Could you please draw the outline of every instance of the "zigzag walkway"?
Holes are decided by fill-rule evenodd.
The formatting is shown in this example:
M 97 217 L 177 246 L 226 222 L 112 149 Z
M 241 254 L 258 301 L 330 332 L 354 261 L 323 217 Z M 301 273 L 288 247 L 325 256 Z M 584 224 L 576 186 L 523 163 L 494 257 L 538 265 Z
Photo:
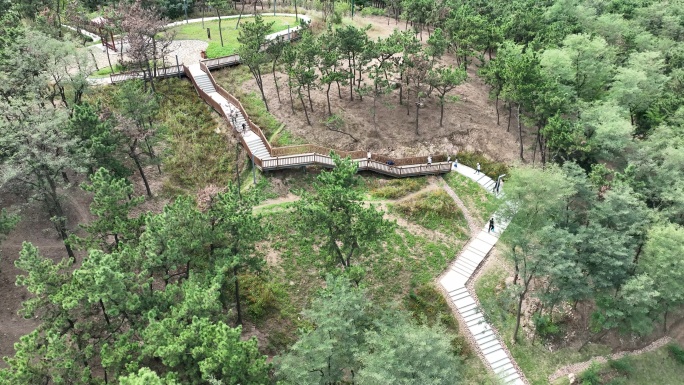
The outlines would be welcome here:
M 467 244 L 440 280 L 441 284 L 473 338 L 487 365 L 494 371 L 504 384 L 511 385 L 524 385 L 529 383 L 519 369 L 498 334 L 486 320 L 477 300 L 469 291 L 466 285 L 477 269 L 483 262 L 508 224 L 495 214 L 495 232 L 488 232 L 488 224 L 473 238 Z M 475 181 L 490 192 L 494 184 L 494 180 L 481 173 L 477 173 L 474 169 L 460 164 L 453 170 Z
M 373 153 L 369 159 L 365 151 L 339 151 L 313 145 L 304 145 L 273 148 L 268 141 L 260 128 L 250 121 L 244 109 L 239 101 L 216 83 L 207 66 L 203 62 L 184 67 L 185 74 L 193 83 L 199 95 L 228 121 L 229 125 L 233 126 L 234 132 L 248 152 L 257 168 L 266 171 L 314 165 L 329 167 L 335 167 L 334 162 L 329 153 L 333 151 L 343 157 L 350 156 L 358 165 L 358 171 L 366 170 L 396 177 L 404 177 L 424 175 L 434 175 L 451 172 L 451 162 L 436 161 L 445 157 L 435 157 L 435 163 L 429 162 L 427 157 L 418 157 L 392 160 L 392 165 L 388 164 L 389 157 Z M 232 123 L 230 117 L 230 110 L 237 110 L 237 124 Z M 244 123 L 246 130 L 242 129 Z

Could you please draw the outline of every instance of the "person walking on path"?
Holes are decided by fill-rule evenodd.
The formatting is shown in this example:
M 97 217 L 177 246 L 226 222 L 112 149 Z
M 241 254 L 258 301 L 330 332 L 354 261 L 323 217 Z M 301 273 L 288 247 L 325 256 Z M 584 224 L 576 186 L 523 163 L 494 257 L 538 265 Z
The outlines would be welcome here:
M 448 163 L 452 162 L 451 161 L 451 157 L 452 156 L 448 155 L 447 160 Z
M 368 152 L 367 150 L 367 160 L 371 160 L 372 156 L 370 149 Z
M 430 155 L 428 155 L 427 160 L 427 164 L 430 165 L 432 164 L 432 156 Z
M 243 136 L 246 135 L 247 129 L 246 124 L 244 123 L 242 123 L 242 132 Z
M 237 127 L 237 111 L 233 108 L 231 108 L 231 120 L 234 127 Z
M 458 164 L 458 159 L 456 158 L 454 158 L 453 167 L 456 168 L 457 168 Z
M 476 174 L 475 172 L 476 176 L 478 174 L 480 174 L 481 166 L 479 162 L 478 162 L 476 166 Z
M 494 218 L 492 217 L 489 222 L 488 233 L 493 232 L 495 232 L 495 229 Z

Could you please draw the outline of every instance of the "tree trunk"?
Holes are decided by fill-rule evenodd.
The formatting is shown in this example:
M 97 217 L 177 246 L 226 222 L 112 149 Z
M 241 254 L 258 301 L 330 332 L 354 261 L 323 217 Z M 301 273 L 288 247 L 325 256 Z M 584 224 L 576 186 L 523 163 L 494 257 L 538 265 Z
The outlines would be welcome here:
M 281 99 L 279 93 L 279 86 L 277 80 L 277 78 L 275 72 L 276 64 L 276 60 L 274 60 L 272 68 L 272 72 L 274 80 L 276 90 L 279 103 L 281 103 Z
M 242 314 L 240 301 L 239 294 L 239 286 L 238 271 L 238 267 L 236 266 L 235 265 L 233 269 L 235 281 L 235 291 L 236 307 L 238 322 L 239 326 L 243 324 L 242 319 Z
M 106 310 L 103 302 L 102 299 L 99 299 L 99 303 L 100 305 L 104 316 L 107 324 L 109 327 L 110 323 L 110 320 L 106 312 Z
M 443 96 L 441 97 L 440 98 L 440 127 L 443 127 L 443 122 L 444 106 L 445 102 L 444 100 L 444 96 Z
M 495 105 L 497 117 L 497 125 L 500 125 L 500 116 L 498 106 L 499 98 L 499 94 L 497 91 L 496 96 L 496 98 Z
M 140 174 L 142 179 L 148 196 L 152 196 L 151 190 L 145 174 L 142 167 L 138 156 L 135 152 L 135 146 L 131 146 L 130 149 L 129 155 L 133 160 Z
M 295 11 L 296 21 L 298 21 L 298 15 L 297 0 L 294 0 Z
M 314 110 L 310 93 L 310 84 L 307 84 L 307 96 L 308 98 L 311 111 L 314 112 Z
M 508 105 L 508 110 L 509 114 L 508 115 L 508 119 L 507 132 L 510 132 L 510 128 L 512 116 L 512 104 L 510 101 Z
M 219 33 L 221 45 L 223 48 L 224 44 L 222 34 L 222 21 L 219 10 L 217 7 L 216 12 L 218 19 L 219 29 Z M 237 27 L 236 28 L 237 30 Z
M 329 94 L 332 83 L 328 83 L 327 90 L 326 89 L 326 94 L 328 113 L 330 117 L 332 115 L 331 110 L 330 99 Z
M 520 159 L 524 161 L 524 155 L 523 153 L 524 149 L 522 133 L 522 129 L 520 117 L 520 105 L 518 105 L 517 108 L 518 130 L 519 129 L 520 149 Z
M 301 94 L 301 90 L 298 90 L 298 96 L 302 105 L 306 118 L 308 125 L 311 126 L 311 124 L 306 107 L 305 103 Z
M 44 191 L 45 202 L 48 206 L 48 212 L 51 217 L 56 219 L 53 223 L 63 242 L 68 255 L 71 260 L 75 262 L 76 260 L 75 255 L 68 241 L 68 236 L 66 226 L 66 218 L 57 193 L 57 187 L 53 179 L 48 175 L 42 175 L 47 182 L 50 189 L 46 194 Z
M 240 22 L 241 18 L 242 14 L 243 16 L 244 9 L 246 2 L 247 1 L 243 0 L 242 6 L 235 29 L 237 30 L 239 27 Z
M 419 135 L 419 112 L 420 104 L 417 100 L 416 105 L 416 120 L 415 129 L 416 135 Z
M 519 294 L 519 298 L 518 302 L 516 318 L 516 323 L 514 331 L 514 342 L 516 343 L 519 341 L 518 336 L 521 318 L 522 312 L 522 308 L 521 310 L 522 305 L 527 289 L 526 289 L 521 293 Z

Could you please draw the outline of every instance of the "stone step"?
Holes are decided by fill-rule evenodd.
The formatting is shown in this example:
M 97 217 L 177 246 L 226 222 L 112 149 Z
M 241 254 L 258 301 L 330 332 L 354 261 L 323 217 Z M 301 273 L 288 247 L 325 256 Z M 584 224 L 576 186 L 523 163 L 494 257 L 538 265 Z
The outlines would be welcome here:
M 467 323 L 477 318 L 484 317 L 484 313 L 483 315 L 482 312 L 478 311 L 473 311 L 475 312 L 469 312 L 471 313 L 466 316 L 465 317 L 462 313 L 461 316 L 462 318 L 463 316 L 463 320 Z
M 482 351 L 489 348 L 493 346 L 501 345 L 498 339 L 496 338 L 483 342 L 478 345 L 481 351 Z
M 508 384 L 512 383 L 516 382 L 514 381 L 520 378 L 520 374 L 516 371 L 514 367 L 512 367 L 513 371 L 504 373 L 503 375 L 499 375 L 499 376 L 504 384 Z
M 467 273 L 468 276 L 472 275 L 476 268 L 476 266 L 471 265 L 473 264 L 468 264 L 462 261 L 457 260 L 452 266 L 452 269 L 456 269 Z
M 464 292 L 468 292 L 467 288 L 464 286 L 460 287 L 459 287 L 448 292 L 447 294 L 451 295 L 460 293 Z
M 455 263 L 451 266 L 451 270 L 456 272 L 462 275 L 467 278 L 468 278 L 472 275 L 473 269 L 468 268 L 463 266 L 463 265 Z
M 492 336 L 497 336 L 490 330 L 488 330 L 483 333 L 478 334 L 472 333 L 475 339 L 479 346 L 480 341 L 486 341 L 490 340 Z
M 498 337 L 496 334 L 492 333 L 486 338 L 483 338 L 479 340 L 476 340 L 478 346 L 489 343 L 493 341 L 500 342 L 498 341 Z
M 472 269 L 476 269 L 479 264 L 480 263 L 476 263 L 468 259 L 461 256 L 459 256 L 456 262 L 459 263 L 470 266 Z
M 498 350 L 501 350 L 502 348 L 501 344 L 497 342 L 498 343 L 490 345 L 486 348 L 483 348 L 481 349 L 482 353 L 486 355 L 487 354 L 492 353 Z
M 473 326 L 486 322 L 486 321 L 483 315 L 479 317 L 471 318 L 470 320 L 466 321 L 466 325 L 470 326 L 469 327 Z
M 459 309 L 465 308 L 469 306 L 476 306 L 476 304 L 473 298 L 469 296 L 456 301 L 453 301 L 458 310 Z
M 464 292 L 460 292 L 450 295 L 450 298 L 453 300 L 451 301 L 456 301 L 471 295 L 466 291 Z
M 501 349 L 485 355 L 493 370 L 496 372 L 497 369 L 507 364 L 510 364 L 510 360 L 505 351 Z
M 506 363 L 499 366 L 495 369 L 494 370 L 495 373 L 501 377 L 501 374 L 508 373 L 511 369 L 515 370 L 515 368 L 513 364 L 509 359 Z
M 477 308 L 477 304 L 473 302 L 472 304 L 468 305 L 458 309 L 459 312 L 466 311 L 470 309 Z

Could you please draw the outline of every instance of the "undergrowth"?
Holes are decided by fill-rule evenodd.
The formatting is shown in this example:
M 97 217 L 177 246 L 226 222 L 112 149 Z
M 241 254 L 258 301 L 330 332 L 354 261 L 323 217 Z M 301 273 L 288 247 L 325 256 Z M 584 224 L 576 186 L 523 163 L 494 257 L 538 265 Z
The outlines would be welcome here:
M 443 189 L 421 193 L 412 199 L 393 205 L 391 211 L 400 215 L 430 230 L 436 230 L 450 236 L 454 236 L 460 239 L 466 239 L 468 234 L 467 223 L 463 214 L 450 196 Z
M 194 191 L 209 184 L 224 186 L 231 180 L 235 170 L 234 151 L 228 151 L 228 144 L 226 138 L 221 134 L 216 133 L 217 122 L 212 118 L 212 112 L 198 96 L 188 80 L 168 79 L 157 83 L 157 92 L 163 96 L 158 120 L 166 127 L 167 135 L 165 139 L 168 145 L 163 164 L 170 184 L 166 188 L 177 188 Z
M 421 189 L 427 185 L 427 179 L 424 177 L 417 177 L 413 178 L 406 178 L 386 180 L 384 179 L 377 179 L 377 186 L 372 188 L 370 192 L 370 195 L 375 198 L 396 199 L 407 195 Z

